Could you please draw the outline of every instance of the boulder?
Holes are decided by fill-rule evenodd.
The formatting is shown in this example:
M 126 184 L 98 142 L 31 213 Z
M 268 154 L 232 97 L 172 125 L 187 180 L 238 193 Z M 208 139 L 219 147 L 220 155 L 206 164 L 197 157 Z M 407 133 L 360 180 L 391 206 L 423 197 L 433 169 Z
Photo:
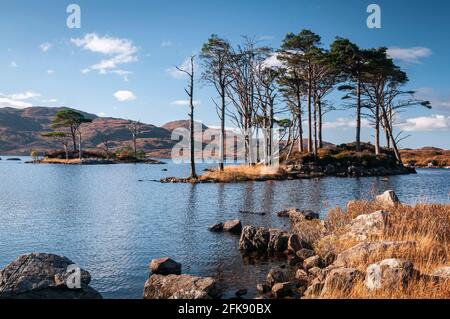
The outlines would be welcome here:
M 363 214 L 358 216 L 350 223 L 349 230 L 346 235 L 349 237 L 354 238 L 360 241 L 366 240 L 372 236 L 378 236 L 382 234 L 385 229 L 387 225 L 387 220 L 390 213 L 382 210 L 369 214 Z
M 307 221 L 308 220 L 319 219 L 319 214 L 314 212 L 315 211 L 309 210 L 305 210 L 301 212 L 301 213 Z
M 309 299 L 314 299 L 320 297 L 324 284 L 322 281 L 317 278 L 313 280 L 306 290 L 304 294 L 304 298 Z
M 293 234 L 289 236 L 287 246 L 287 250 L 289 254 L 295 254 L 300 250 L 302 249 L 302 244 L 298 236 L 299 235 Z
M 296 255 L 300 258 L 302 262 L 307 259 L 316 255 L 316 254 L 313 250 L 305 248 L 302 248 L 296 252 Z
M 279 267 L 275 267 L 270 270 L 267 276 L 267 282 L 270 287 L 272 287 L 274 284 L 279 283 L 286 282 L 288 278 L 287 275 L 286 271 Z
M 266 282 L 262 283 L 257 284 L 256 289 L 259 294 L 264 294 L 269 292 L 270 290 L 271 292 L 271 286 Z
M 368 261 L 369 257 L 374 257 L 382 255 L 394 255 L 401 252 L 415 248 L 415 242 L 409 241 L 378 241 L 376 242 L 363 242 L 352 247 L 340 253 L 333 264 L 339 267 L 354 267 L 362 264 Z
M 76 270 L 71 271 L 69 266 L 74 267 L 74 263 L 68 258 L 52 254 L 40 253 L 30 253 L 32 254 L 22 255 L 0 270 L 0 298 L 59 299 L 99 299 L 103 297 L 94 289 L 89 286 L 91 279 L 89 272 L 83 269 L 79 269 L 81 288 L 77 289 L 70 288 L 72 282 L 70 280 L 76 274 Z
M 309 269 L 308 268 L 308 273 L 312 275 L 315 278 L 320 277 L 322 273 L 322 269 L 318 267 L 313 267 Z
M 270 238 L 270 231 L 262 227 L 245 226 L 241 234 L 240 243 L 239 241 L 240 250 L 244 253 L 258 252 L 259 253 L 266 253 L 268 246 Z
M 364 275 L 359 271 L 355 268 L 338 268 L 330 271 L 327 275 L 325 279 L 323 288 L 321 293 L 321 297 L 332 296 L 334 292 L 347 293 L 351 291 L 351 290 L 358 281 L 364 279 Z
M 437 281 L 450 281 L 450 266 L 443 266 L 445 267 L 440 267 L 434 270 L 431 275 L 434 277 L 435 277 L 439 280 Z
M 151 262 L 149 266 L 150 269 L 153 274 L 167 275 L 172 274 L 180 275 L 181 273 L 181 268 L 182 268 L 181 264 L 167 257 L 163 257 L 165 258 L 153 259 Z
M 288 241 L 290 237 L 288 232 L 283 231 L 278 229 L 269 229 L 270 236 L 268 246 L 268 253 L 274 254 L 275 253 L 282 253 L 287 249 L 288 245 Z
M 409 261 L 390 258 L 392 259 L 386 259 L 377 263 L 369 265 L 366 272 L 365 286 L 370 290 L 385 289 L 389 289 L 406 288 L 414 273 L 413 264 Z
M 289 282 L 284 282 L 282 283 L 277 283 L 273 286 L 271 290 L 274 297 L 277 298 L 282 298 L 287 297 L 292 295 L 292 290 L 293 288 L 291 283 Z
M 384 207 L 388 208 L 391 207 L 399 205 L 401 203 L 395 192 L 392 190 L 387 190 L 382 194 L 378 196 L 376 196 L 375 201 Z
M 322 262 L 320 256 L 316 255 L 303 260 L 303 267 L 308 270 L 314 267 L 318 267 L 318 268 L 322 267 Z
M 145 282 L 144 291 L 143 299 L 210 299 L 219 297 L 219 292 L 216 286 L 216 282 L 213 278 L 207 277 L 199 277 L 191 275 L 168 275 L 166 276 L 154 274 Z
M 218 223 L 216 224 L 215 224 L 209 227 L 209 230 L 212 232 L 222 232 L 224 227 L 224 224 L 222 223 Z
M 315 219 L 319 219 L 320 215 L 311 210 L 306 210 L 292 209 L 287 212 L 287 216 L 294 220 L 294 222 L 296 218 L 311 220 Z
M 226 221 L 223 226 L 223 230 L 227 232 L 229 232 L 233 234 L 241 234 L 242 230 L 242 225 L 241 221 L 236 219 L 237 220 L 234 220 Z
M 298 269 L 295 274 L 295 279 L 299 286 L 307 286 L 309 281 L 309 277 L 307 273 L 303 270 L 302 269 Z

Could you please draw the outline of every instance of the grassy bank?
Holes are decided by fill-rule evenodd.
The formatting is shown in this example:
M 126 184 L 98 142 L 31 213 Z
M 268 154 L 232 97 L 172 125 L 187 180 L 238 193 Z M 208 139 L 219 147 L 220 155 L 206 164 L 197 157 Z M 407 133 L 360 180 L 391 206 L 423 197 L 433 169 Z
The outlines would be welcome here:
M 335 289 L 320 298 L 450 298 L 450 281 L 444 281 L 436 282 L 423 275 L 431 274 L 437 268 L 449 265 L 450 239 L 450 205 L 426 204 L 418 204 L 414 206 L 398 205 L 389 208 L 388 222 L 382 233 L 368 237 L 366 242 L 392 241 L 401 242 L 405 241 L 414 242 L 415 246 L 405 249 L 393 251 L 387 250 L 377 251 L 370 254 L 352 266 L 364 273 L 369 265 L 388 258 L 397 258 L 409 261 L 414 265 L 414 269 L 419 275 L 414 276 L 406 287 L 397 287 L 393 289 L 368 290 L 364 284 L 364 279 L 360 278 L 350 289 Z M 350 224 L 358 216 L 371 213 L 386 208 L 376 202 L 370 201 L 356 201 L 350 203 L 345 211 L 338 208 L 330 210 L 324 222 L 317 221 L 293 220 L 292 226 L 294 231 L 301 237 L 313 243 L 314 251 L 324 260 L 332 258 L 360 243 L 354 238 L 347 236 Z

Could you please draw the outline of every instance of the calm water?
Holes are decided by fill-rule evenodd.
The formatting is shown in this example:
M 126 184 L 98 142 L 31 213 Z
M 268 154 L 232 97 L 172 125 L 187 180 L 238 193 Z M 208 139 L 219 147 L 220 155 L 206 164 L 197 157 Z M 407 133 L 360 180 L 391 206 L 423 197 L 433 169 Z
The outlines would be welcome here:
M 171 164 L 162 165 L 67 166 L 49 165 L 31 165 L 8 161 L 3 157 L 0 166 L 0 268 L 4 266 L 19 255 L 30 252 L 49 252 L 66 256 L 90 272 L 93 279 L 91 284 L 107 298 L 141 298 L 144 282 L 148 277 L 148 262 L 154 258 L 168 256 L 182 263 L 184 273 L 217 277 L 225 291 L 225 296 L 231 296 L 238 288 L 247 288 L 251 297 L 257 282 L 264 278 L 270 266 L 281 261 L 267 261 L 254 264 L 242 258 L 238 250 L 238 237 L 227 234 L 215 234 L 208 231 L 208 226 L 217 222 L 235 218 L 241 219 L 244 225 L 257 225 L 275 227 L 286 227 L 285 221 L 272 214 L 264 216 L 240 214 L 239 210 L 269 211 L 274 212 L 289 207 L 314 210 L 325 214 L 328 206 L 345 206 L 349 199 L 369 198 L 388 189 L 394 189 L 402 201 L 412 203 L 422 201 L 450 203 L 450 170 L 420 170 L 417 175 L 399 176 L 384 178 L 363 178 L 353 179 L 331 178 L 292 181 L 231 184 L 203 184 L 199 185 L 163 184 L 150 181 L 169 176 L 183 176 L 188 174 L 188 167 Z

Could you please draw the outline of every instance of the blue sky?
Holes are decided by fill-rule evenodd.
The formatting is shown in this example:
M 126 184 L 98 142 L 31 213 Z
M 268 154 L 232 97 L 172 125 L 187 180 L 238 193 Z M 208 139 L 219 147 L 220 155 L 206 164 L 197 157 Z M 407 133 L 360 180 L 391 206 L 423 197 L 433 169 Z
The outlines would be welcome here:
M 189 55 L 197 53 L 210 34 L 215 33 L 237 44 L 247 35 L 260 39 L 262 44 L 278 48 L 286 33 L 308 28 L 321 35 L 325 48 L 337 36 L 347 37 L 362 47 L 386 46 L 391 49 L 392 54 L 409 75 L 410 81 L 407 88 L 417 90 L 419 97 L 430 99 L 434 106 L 433 110 L 414 109 L 400 115 L 398 129 L 403 128 L 411 137 L 401 143 L 403 147 L 416 147 L 432 145 L 450 149 L 450 42 L 447 38 L 450 31 L 450 3 L 445 0 L 423 1 L 333 1 L 242 0 L 178 1 L 93 1 L 75 0 L 71 1 L 51 0 L 32 1 L 18 0 L 0 0 L 0 107 L 10 105 L 21 108 L 29 105 L 68 106 L 101 115 L 134 119 L 158 125 L 169 121 L 186 117 L 187 107 L 183 105 L 185 80 L 172 71 L 173 66 L 182 64 Z M 353 140 L 353 112 L 341 111 L 326 114 L 324 139 L 336 143 Z M 209 88 L 198 84 L 196 94 L 198 119 L 209 125 L 219 124 L 211 99 L 216 94 Z M 381 6 L 382 29 L 368 29 L 366 8 L 371 2 Z M 81 6 L 81 29 L 68 29 L 66 8 L 71 2 Z M 364 128 L 363 139 L 371 139 L 371 129 Z M 334 102 L 338 106 L 343 103 L 338 99 Z

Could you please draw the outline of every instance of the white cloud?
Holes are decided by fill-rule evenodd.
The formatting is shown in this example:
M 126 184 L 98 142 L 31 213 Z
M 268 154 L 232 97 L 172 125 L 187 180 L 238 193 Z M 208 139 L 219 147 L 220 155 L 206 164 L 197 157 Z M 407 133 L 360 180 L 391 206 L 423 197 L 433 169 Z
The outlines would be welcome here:
M 48 76 L 49 75 L 53 75 L 55 72 L 55 71 L 50 69 L 48 70 L 47 71 Z
M 31 91 L 27 91 L 25 92 L 14 94 L 9 95 L 5 96 L 8 97 L 14 100 L 27 100 L 39 97 L 42 96 L 40 95 L 42 94 Z
M 114 92 L 114 97 L 120 102 L 133 101 L 137 99 L 133 92 L 125 90 L 120 90 L 115 93 Z
M 11 61 L 9 66 L 12 68 L 17 68 L 18 66 L 18 65 L 15 61 Z
M 41 94 L 31 91 L 25 91 L 27 92 L 23 92 L 14 94 L 10 94 L 8 95 L 0 93 L 0 107 L 10 107 L 22 109 L 23 108 L 31 107 L 33 104 L 27 101 L 30 100 L 35 99 L 41 96 Z
M 422 47 L 418 47 L 404 48 L 392 47 L 394 48 L 389 48 L 387 51 L 388 56 L 394 59 L 396 59 L 402 62 L 409 63 L 420 63 L 420 59 L 428 57 L 432 54 L 432 51 L 428 48 Z
M 138 60 L 136 53 L 138 49 L 134 46 L 132 41 L 127 39 L 123 39 L 106 36 L 102 37 L 94 33 L 90 33 L 81 38 L 71 39 L 71 43 L 83 49 L 106 56 L 106 58 L 91 66 L 82 70 L 82 74 L 85 74 L 92 70 L 97 71 L 101 74 L 106 74 L 110 73 L 117 74 L 124 77 L 127 81 L 127 76 L 132 73 L 129 71 L 124 71 L 119 69 L 120 65 L 132 63 Z M 127 72 L 125 76 L 123 72 Z
M 52 46 L 52 44 L 48 42 L 44 42 L 46 43 L 42 43 L 40 46 L 40 48 L 42 52 L 46 52 L 50 50 Z
M 180 106 L 189 106 L 189 100 L 176 100 L 172 102 L 171 101 L 171 105 Z M 195 101 L 194 99 L 194 106 L 197 106 L 201 104 L 201 102 L 199 101 Z
M 414 131 L 433 131 L 450 130 L 450 116 L 438 115 L 433 115 L 429 116 L 426 116 L 407 119 L 403 122 L 396 126 L 405 131 L 411 132 Z
M 265 68 L 278 68 L 283 66 L 283 62 L 278 59 L 279 55 L 278 53 L 272 53 L 269 58 L 262 62 L 262 66 Z
M 173 46 L 173 42 L 171 41 L 164 41 L 161 43 L 161 47 L 168 47 Z
M 354 119 L 344 118 L 340 117 L 333 121 L 329 121 L 324 123 L 323 126 L 324 129 L 333 129 L 342 128 L 346 129 L 351 128 L 356 128 L 356 120 Z M 370 127 L 370 122 L 366 119 L 361 119 L 361 127 Z
M 177 69 L 177 67 L 172 67 L 167 69 L 166 68 L 166 72 L 172 77 L 176 79 L 183 79 L 187 76 L 186 73 L 183 72 Z M 182 70 L 190 72 L 191 70 L 191 63 L 190 58 L 186 58 L 179 68 Z M 198 68 L 198 67 L 194 60 L 194 72 L 196 72 Z

